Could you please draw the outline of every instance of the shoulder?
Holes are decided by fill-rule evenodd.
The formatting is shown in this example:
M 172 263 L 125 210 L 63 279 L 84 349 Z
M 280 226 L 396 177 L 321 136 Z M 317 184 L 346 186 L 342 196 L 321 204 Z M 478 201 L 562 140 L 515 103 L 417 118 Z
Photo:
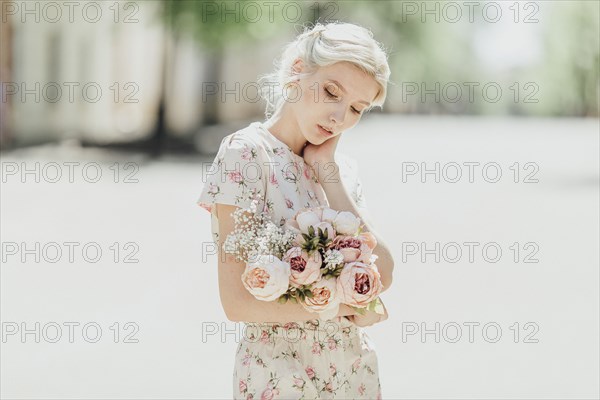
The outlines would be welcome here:
M 242 153 L 245 159 L 263 157 L 268 148 L 255 123 L 251 123 L 251 124 L 228 135 L 223 138 L 220 147 L 220 153 L 229 153 L 234 152 Z

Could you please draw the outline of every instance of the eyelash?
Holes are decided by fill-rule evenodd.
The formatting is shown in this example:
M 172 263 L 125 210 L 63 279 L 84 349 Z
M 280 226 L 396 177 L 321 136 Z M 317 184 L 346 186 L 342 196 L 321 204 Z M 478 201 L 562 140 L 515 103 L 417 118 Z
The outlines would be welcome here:
M 337 96 L 333 95 L 329 90 L 325 89 L 325 91 L 329 98 L 333 98 L 337 99 Z M 353 107 L 351 107 L 352 110 L 355 114 L 360 115 L 361 113 L 361 112 L 357 110 Z

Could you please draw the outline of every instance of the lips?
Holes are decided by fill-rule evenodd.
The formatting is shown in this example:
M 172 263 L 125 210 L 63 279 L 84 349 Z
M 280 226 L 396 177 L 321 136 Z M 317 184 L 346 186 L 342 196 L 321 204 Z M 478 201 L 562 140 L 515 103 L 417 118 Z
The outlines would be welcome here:
M 333 136 L 334 134 L 334 133 L 327 130 L 322 126 L 321 125 L 317 125 L 319 132 L 324 135 L 328 137 Z

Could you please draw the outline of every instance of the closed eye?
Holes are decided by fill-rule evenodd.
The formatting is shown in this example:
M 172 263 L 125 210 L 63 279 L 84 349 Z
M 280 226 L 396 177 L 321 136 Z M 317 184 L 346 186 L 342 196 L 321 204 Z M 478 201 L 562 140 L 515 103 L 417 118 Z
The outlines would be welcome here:
M 327 94 L 328 98 L 335 99 L 337 100 L 338 98 L 338 96 L 336 96 L 329 91 L 330 90 L 325 89 L 325 93 Z M 362 114 L 361 113 L 361 112 L 356 109 L 357 108 L 351 107 L 352 112 L 353 112 L 358 115 Z
M 337 99 L 338 97 L 332 94 L 329 90 L 325 89 L 325 91 L 328 97 L 330 98 Z

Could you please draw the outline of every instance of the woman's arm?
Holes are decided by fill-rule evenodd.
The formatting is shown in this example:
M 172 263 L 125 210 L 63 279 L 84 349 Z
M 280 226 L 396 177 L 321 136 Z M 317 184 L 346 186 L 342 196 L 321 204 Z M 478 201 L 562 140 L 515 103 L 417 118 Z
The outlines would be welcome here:
M 380 273 L 384 291 L 390 287 L 393 279 L 393 274 L 394 262 L 390 252 L 380 236 L 374 231 L 371 222 L 366 219 L 366 215 L 361 214 L 360 209 L 358 208 L 342 183 L 339 171 L 339 167 L 335 161 L 330 161 L 326 162 L 316 162 L 313 166 L 315 172 L 326 194 L 329 203 L 329 207 L 337 211 L 349 211 L 360 217 L 365 226 L 363 230 L 371 232 L 375 237 L 377 241 L 377 245 L 372 253 L 379 257 L 375 263 Z
M 218 261 L 218 276 L 220 297 L 223 308 L 228 319 L 235 322 L 277 322 L 284 323 L 292 321 L 304 321 L 318 318 L 318 314 L 306 311 L 301 305 L 289 301 L 285 304 L 281 304 L 275 301 L 269 302 L 257 300 L 243 285 L 241 276 L 245 268 L 245 262 L 237 260 L 235 255 L 225 254 L 220 246 Z M 222 238 L 221 243 L 232 232 L 235 226 L 232 214 L 239 207 L 225 204 L 216 204 L 219 224 L 219 237 Z M 341 305 L 337 316 L 353 315 L 357 313 L 349 306 Z

